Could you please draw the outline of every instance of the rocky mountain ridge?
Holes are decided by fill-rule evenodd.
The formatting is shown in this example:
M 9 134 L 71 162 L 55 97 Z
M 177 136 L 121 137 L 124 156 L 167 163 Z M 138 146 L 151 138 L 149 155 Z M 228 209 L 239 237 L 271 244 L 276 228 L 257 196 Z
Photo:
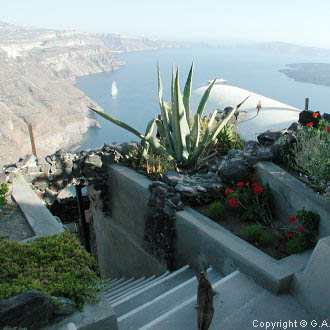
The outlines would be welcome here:
M 154 49 L 165 47 L 177 47 L 175 43 L 148 40 L 141 38 L 131 38 L 118 35 L 94 34 L 75 31 L 61 31 L 46 29 L 31 29 L 0 22 L 0 166 L 16 160 L 21 156 L 32 151 L 28 131 L 28 124 L 32 123 L 38 154 L 43 155 L 50 154 L 61 148 L 67 148 L 78 143 L 88 128 L 98 124 L 89 115 L 87 106 L 95 104 L 74 85 L 74 77 L 100 72 L 115 70 L 126 63 L 119 58 L 119 53 L 123 52 Z

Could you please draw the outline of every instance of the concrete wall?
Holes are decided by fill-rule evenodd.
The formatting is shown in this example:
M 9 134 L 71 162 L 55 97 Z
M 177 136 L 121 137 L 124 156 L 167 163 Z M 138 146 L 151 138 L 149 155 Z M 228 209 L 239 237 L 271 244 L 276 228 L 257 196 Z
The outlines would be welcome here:
M 267 289 L 277 293 L 289 290 L 294 273 L 303 269 L 306 265 L 310 255 L 310 251 L 297 255 L 292 255 L 281 260 L 277 260 L 269 256 L 250 244 L 246 242 L 211 220 L 190 208 L 186 207 L 184 211 L 177 212 L 176 217 L 176 239 L 175 256 L 176 266 L 181 266 L 187 264 L 198 270 L 206 266 L 211 265 L 218 271 L 226 275 L 237 269 L 250 276 Z
M 271 189 L 275 204 L 275 217 L 279 220 L 288 225 L 288 216 L 297 214 L 295 213 L 304 207 L 305 209 L 320 214 L 321 220 L 319 230 L 319 237 L 325 237 L 330 235 L 330 203 L 314 192 L 303 183 L 282 169 L 278 166 L 271 162 L 259 162 L 256 166 L 256 177 L 264 184 L 268 183 Z
M 330 275 L 330 236 L 320 240 L 315 248 L 308 264 L 302 273 L 296 275 L 293 284 L 293 293 L 298 299 L 302 305 L 309 309 L 311 309 L 322 319 L 330 318 L 330 287 L 329 283 Z
M 125 276 L 142 276 L 159 275 L 166 271 L 166 266 L 161 264 L 158 260 L 144 251 L 143 246 L 144 227 L 148 209 L 147 202 L 149 194 L 148 187 L 151 181 L 131 169 L 117 165 L 111 165 L 108 169 L 109 180 L 108 184 L 110 193 L 110 201 L 111 214 L 107 215 L 102 212 L 102 203 L 99 197 L 100 192 L 94 190 L 93 186 L 89 186 L 89 197 L 91 201 L 90 213 L 93 218 L 97 248 L 97 256 L 101 271 L 101 275 L 106 278 L 111 277 L 111 278 Z

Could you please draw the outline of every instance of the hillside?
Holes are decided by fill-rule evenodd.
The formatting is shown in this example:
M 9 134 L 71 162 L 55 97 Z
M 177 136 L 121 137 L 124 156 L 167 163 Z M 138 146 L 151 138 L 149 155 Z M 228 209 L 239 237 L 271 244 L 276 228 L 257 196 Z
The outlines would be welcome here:
M 94 34 L 71 31 L 60 31 L 45 29 L 30 29 L 0 22 L 0 166 L 10 162 L 17 161 L 19 157 L 31 151 L 27 125 L 29 122 L 33 125 L 37 151 L 41 155 L 49 154 L 60 148 L 67 148 L 77 143 L 89 127 L 98 124 L 90 118 L 86 106 L 94 103 L 75 86 L 75 77 L 97 72 L 112 71 L 125 64 L 119 57 L 119 52 L 137 51 L 178 46 L 173 43 L 137 38 L 131 38 L 118 35 Z

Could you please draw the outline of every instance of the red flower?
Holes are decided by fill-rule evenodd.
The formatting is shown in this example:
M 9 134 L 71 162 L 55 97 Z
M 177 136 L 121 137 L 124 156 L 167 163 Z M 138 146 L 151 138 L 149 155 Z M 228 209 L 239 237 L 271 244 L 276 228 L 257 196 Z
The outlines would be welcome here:
M 306 126 L 311 127 L 313 127 L 313 123 L 311 122 L 310 122 L 306 124 Z
M 325 127 L 325 130 L 328 132 L 330 132 L 330 126 L 326 126 L 328 127 Z
M 290 223 L 295 223 L 296 221 L 296 217 L 294 216 L 289 216 L 288 219 Z
M 226 197 L 227 196 L 230 194 L 234 193 L 234 190 L 230 188 L 227 188 L 224 193 Z
M 229 199 L 229 200 L 228 204 L 232 207 L 234 208 L 237 207 L 238 203 L 238 200 L 236 199 Z
M 255 182 L 256 180 L 253 176 L 251 179 L 251 182 Z
M 257 183 L 254 187 L 254 192 L 258 194 L 263 192 L 263 188 L 259 185 Z
M 245 185 L 245 183 L 243 182 L 238 182 L 237 185 L 237 187 L 241 187 Z
M 313 112 L 313 116 L 312 114 L 313 118 L 317 118 L 319 115 L 319 113 L 315 112 Z
M 292 232 L 288 232 L 288 238 L 289 240 L 294 238 L 294 233 Z
M 302 225 L 299 225 L 297 228 L 298 232 L 301 233 L 305 230 L 304 229 Z

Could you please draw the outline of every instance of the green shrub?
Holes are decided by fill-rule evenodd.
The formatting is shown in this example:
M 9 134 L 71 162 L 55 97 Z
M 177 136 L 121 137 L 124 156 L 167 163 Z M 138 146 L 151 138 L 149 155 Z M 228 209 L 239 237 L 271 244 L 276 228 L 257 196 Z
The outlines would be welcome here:
M 263 230 L 260 234 L 259 238 L 258 236 L 258 241 L 259 245 L 263 247 L 267 247 L 270 243 L 272 239 L 272 237 L 271 233 L 265 230 Z
M 300 237 L 294 237 L 294 238 L 288 241 L 287 244 L 287 250 L 290 255 L 293 254 L 299 253 L 303 251 L 304 251 L 304 247 L 302 245 Z
M 8 189 L 8 184 L 2 183 L 0 186 L 0 214 L 6 213 L 5 212 L 5 211 L 8 205 L 7 200 L 7 196 L 6 196 L 8 192 L 9 188 Z
M 330 132 L 326 130 L 327 121 L 321 120 L 317 129 L 312 127 L 304 127 L 297 132 L 296 143 L 290 151 L 289 162 L 289 166 L 307 175 L 312 182 L 313 185 L 320 187 L 326 186 L 326 184 L 330 179 Z
M 224 204 L 220 201 L 213 201 L 209 207 L 208 212 L 208 217 L 214 220 L 216 220 L 221 221 L 223 217 L 225 208 Z
M 35 289 L 52 296 L 62 296 L 74 300 L 80 309 L 85 301 L 96 301 L 96 294 L 102 287 L 104 281 L 100 279 L 95 271 L 97 271 L 97 266 L 96 261 L 82 248 L 78 239 L 67 231 L 57 236 L 46 237 L 40 238 L 34 243 L 21 244 L 10 240 L 0 240 L 0 300 L 5 299 L 23 292 L 30 289 Z
M 244 239 L 250 242 L 257 242 L 259 237 L 260 236 L 262 232 L 262 228 L 259 226 L 255 224 L 251 224 L 244 229 L 244 234 L 243 232 Z

